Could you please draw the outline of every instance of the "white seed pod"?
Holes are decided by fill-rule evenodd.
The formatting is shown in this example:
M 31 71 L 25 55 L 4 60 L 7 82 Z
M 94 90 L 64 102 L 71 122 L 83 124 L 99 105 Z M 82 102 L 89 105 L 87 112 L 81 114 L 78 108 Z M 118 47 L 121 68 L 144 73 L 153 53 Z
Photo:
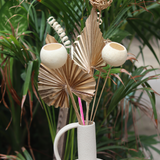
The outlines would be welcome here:
M 112 66 L 120 66 L 124 64 L 127 58 L 127 51 L 125 47 L 119 43 L 115 42 L 109 42 L 111 43 L 107 43 L 103 49 L 102 52 L 102 57 L 105 62 L 108 62 L 106 63 Z
M 40 53 L 40 58 L 42 63 L 46 66 L 51 69 L 56 69 L 61 67 L 66 63 L 67 57 L 67 52 L 65 48 L 62 44 L 56 43 L 51 43 L 44 45 L 41 50 Z

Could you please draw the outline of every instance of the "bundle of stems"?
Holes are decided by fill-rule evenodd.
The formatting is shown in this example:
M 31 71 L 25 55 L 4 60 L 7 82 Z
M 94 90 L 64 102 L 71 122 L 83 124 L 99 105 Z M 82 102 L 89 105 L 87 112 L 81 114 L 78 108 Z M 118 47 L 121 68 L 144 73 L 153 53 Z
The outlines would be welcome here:
M 90 118 L 89 120 L 89 106 L 90 104 L 86 102 L 86 123 L 85 124 L 88 125 L 90 120 L 90 123 L 92 121 L 93 122 L 95 118 L 96 113 L 101 99 L 105 86 L 110 73 L 110 71 L 112 67 L 113 66 L 110 67 L 104 82 L 103 85 L 99 98 L 97 103 L 96 108 L 95 107 L 95 103 L 96 99 L 99 86 L 100 76 L 101 76 L 101 72 L 99 72 L 97 83 L 96 88 L 95 94 L 92 106 Z M 82 116 L 83 113 L 81 113 L 82 122 L 83 121 L 84 121 L 83 117 Z M 94 111 L 94 108 L 96 109 Z M 84 123 L 82 124 L 84 125 Z M 94 112 L 94 115 L 93 113 Z

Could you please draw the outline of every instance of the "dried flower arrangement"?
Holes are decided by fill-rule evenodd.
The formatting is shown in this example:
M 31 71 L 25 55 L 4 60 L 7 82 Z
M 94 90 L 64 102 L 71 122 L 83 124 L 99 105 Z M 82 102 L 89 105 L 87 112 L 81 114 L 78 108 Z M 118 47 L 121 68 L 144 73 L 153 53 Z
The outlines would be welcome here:
M 99 27 L 100 23 L 100 19 L 97 15 L 96 8 L 100 11 L 108 7 L 112 2 L 112 0 L 108 1 L 96 0 L 97 1 L 90 0 L 93 7 L 90 15 L 86 21 L 86 25 L 81 34 L 77 38 L 71 46 L 69 40 L 61 26 L 59 25 L 53 17 L 48 18 L 48 23 L 53 27 L 60 37 L 64 46 L 58 43 L 53 37 L 48 35 L 46 39 L 47 46 L 42 47 L 40 55 L 42 64 L 40 66 L 39 77 L 38 90 L 42 99 L 43 99 L 45 103 L 49 105 L 53 105 L 56 107 L 69 107 L 69 95 L 71 98 L 72 102 L 79 124 L 88 125 L 88 121 L 94 121 L 94 120 L 99 103 L 106 83 L 112 66 L 120 66 L 126 61 L 127 57 L 127 53 L 126 48 L 122 45 L 118 43 L 114 42 L 106 42 L 103 37 Z M 101 72 L 107 72 L 102 68 L 110 64 L 110 68 L 107 75 L 94 112 L 94 109 Z M 81 98 L 86 102 L 86 123 L 84 123 L 83 109 L 81 103 Z M 78 98 L 80 107 L 81 117 L 80 115 L 73 96 L 73 92 Z M 97 85 L 93 76 L 95 70 L 100 70 Z M 94 97 L 91 114 L 89 117 L 89 107 L 93 96 Z M 67 55 L 67 50 L 64 48 L 71 48 L 71 55 Z
M 69 107 L 69 96 L 70 96 L 72 103 L 78 122 L 69 124 L 62 128 L 57 134 L 54 141 L 54 153 L 57 160 L 61 160 L 58 151 L 58 142 L 63 133 L 72 128 L 77 128 L 78 150 L 78 156 L 79 160 L 96 160 L 97 158 L 96 146 L 95 125 L 94 120 L 99 104 L 101 97 L 111 70 L 112 66 L 120 66 L 126 61 L 127 57 L 127 52 L 126 48 L 122 45 L 118 43 L 114 42 L 109 42 L 104 39 L 100 30 L 99 26 L 102 22 L 101 18 L 101 10 L 107 8 L 111 4 L 112 0 L 109 1 L 99 0 L 94 1 L 92 0 L 91 3 L 93 7 L 89 16 L 86 21 L 85 26 L 83 30 L 80 35 L 78 35 L 74 43 L 70 46 L 70 42 L 63 29 L 56 21 L 53 17 L 48 18 L 48 22 L 50 25 L 57 33 L 61 39 L 63 45 L 58 43 L 55 38 L 48 35 L 46 39 L 46 45 L 42 47 L 40 55 L 41 62 L 38 79 L 39 79 L 38 88 L 39 93 L 41 97 L 49 106 L 53 105 L 56 107 Z M 106 77 L 95 109 L 94 105 L 95 105 L 100 78 L 102 72 L 108 72 Z M 84 119 L 83 109 L 81 99 L 86 101 L 86 118 Z M 94 73 L 96 69 L 100 72 L 98 77 L 97 84 L 94 78 Z M 80 114 L 74 98 L 73 93 L 78 97 L 78 99 L 80 110 Z M 94 98 L 91 111 L 91 115 L 89 115 L 90 101 L 91 103 L 93 96 Z M 102 68 L 108 65 L 110 69 L 107 71 Z M 71 48 L 70 56 L 67 52 L 66 48 Z M 97 13 L 96 9 L 98 9 L 100 12 Z M 99 17 L 97 16 L 99 13 Z

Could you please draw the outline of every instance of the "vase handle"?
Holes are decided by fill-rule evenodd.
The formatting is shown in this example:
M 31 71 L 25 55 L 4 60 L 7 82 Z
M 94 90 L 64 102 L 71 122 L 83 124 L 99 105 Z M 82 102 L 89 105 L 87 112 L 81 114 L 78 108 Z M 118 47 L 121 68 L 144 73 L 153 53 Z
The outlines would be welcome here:
M 67 131 L 74 128 L 77 128 L 79 124 L 78 125 L 78 121 L 77 123 L 72 123 L 67 125 L 60 130 L 59 131 L 56 136 L 54 142 L 54 155 L 55 153 L 56 160 L 61 160 L 61 159 L 58 152 L 58 142 L 59 140 L 62 135 L 63 134 Z

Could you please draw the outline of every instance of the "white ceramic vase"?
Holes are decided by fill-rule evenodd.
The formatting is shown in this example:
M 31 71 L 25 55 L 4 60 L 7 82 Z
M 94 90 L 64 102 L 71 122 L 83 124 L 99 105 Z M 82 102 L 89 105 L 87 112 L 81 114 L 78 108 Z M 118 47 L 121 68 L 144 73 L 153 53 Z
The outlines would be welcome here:
M 102 160 L 97 158 L 96 143 L 95 127 L 95 123 L 93 121 L 92 124 L 88 125 L 81 125 L 78 123 L 72 123 L 67 125 L 60 130 L 57 134 L 55 138 L 54 145 L 54 152 L 56 159 L 57 160 L 61 160 L 61 159 L 58 152 L 58 142 L 62 134 L 63 134 L 67 131 L 74 128 L 77 128 L 77 132 L 78 150 L 78 160 Z

